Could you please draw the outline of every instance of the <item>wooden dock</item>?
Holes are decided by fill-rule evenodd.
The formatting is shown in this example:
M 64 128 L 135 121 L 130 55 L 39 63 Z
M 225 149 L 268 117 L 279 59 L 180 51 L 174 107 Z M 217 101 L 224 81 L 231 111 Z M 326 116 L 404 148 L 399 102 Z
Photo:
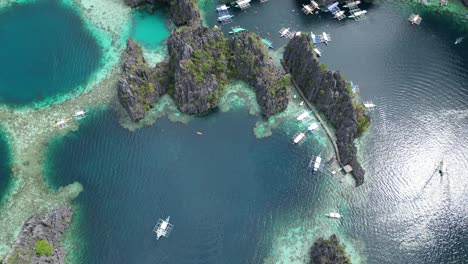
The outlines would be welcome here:
M 302 98 L 303 100 L 315 116 L 322 126 L 326 132 L 328 136 L 334 147 L 336 158 L 337 161 L 340 166 L 342 166 L 339 154 L 339 150 L 337 145 L 336 140 L 334 133 L 332 133 L 328 127 L 327 123 L 323 120 L 316 108 L 309 102 L 307 98 L 297 84 L 292 76 L 291 75 L 291 80 L 293 84 L 293 85 Z M 289 72 L 287 68 L 281 60 L 281 63 L 284 69 L 288 74 Z

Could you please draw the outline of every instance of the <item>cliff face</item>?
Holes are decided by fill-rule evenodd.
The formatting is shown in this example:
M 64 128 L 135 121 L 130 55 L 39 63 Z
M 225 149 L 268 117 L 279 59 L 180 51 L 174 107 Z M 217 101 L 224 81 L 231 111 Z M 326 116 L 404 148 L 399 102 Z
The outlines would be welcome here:
M 61 207 L 63 208 L 54 209 L 44 215 L 35 215 L 26 221 L 17 240 L 2 263 L 28 263 L 41 264 L 52 263 L 59 264 L 64 263 L 65 252 L 63 247 L 61 245 L 61 240 L 65 231 L 69 226 L 73 214 L 71 208 L 67 207 Z M 35 253 L 36 242 L 43 239 L 53 246 L 53 253 L 49 256 L 42 256 Z
M 348 256 L 346 254 L 344 245 L 341 245 L 336 235 L 331 235 L 330 239 L 326 240 L 322 238 L 318 239 L 314 244 L 311 250 L 310 257 L 310 264 L 326 264 L 330 263 L 337 264 L 349 264 L 351 263 Z
M 325 115 L 335 128 L 336 138 L 342 165 L 350 164 L 353 169 L 353 175 L 358 186 L 362 184 L 364 179 L 364 171 L 357 160 L 354 141 L 358 133 L 358 115 L 362 114 L 357 112 L 347 89 L 347 85 L 345 81 L 338 72 L 334 72 L 322 70 L 318 61 L 314 58 L 309 34 L 304 34 L 293 38 L 286 47 L 283 58 L 283 62 L 290 72 L 293 78 L 306 96 L 308 100 L 314 103 L 319 111 Z
M 257 35 L 252 33 L 246 33 L 233 37 L 229 41 L 225 39 L 222 32 L 216 29 L 210 29 L 199 26 L 179 29 L 172 33 L 168 41 L 171 69 L 174 73 L 174 100 L 181 111 L 192 114 L 205 112 L 217 106 L 219 102 L 219 98 L 226 84 L 233 79 L 241 79 L 255 88 L 257 100 L 264 116 L 268 117 L 285 109 L 288 103 L 287 92 L 288 79 L 282 70 L 275 66 L 273 60 L 269 58 L 266 46 L 262 43 Z
M 289 76 L 285 76 L 283 70 L 276 67 L 273 61 L 268 54 L 267 48 L 256 34 L 252 33 L 246 33 L 230 39 L 229 47 L 232 52 L 231 56 L 232 60 L 232 71 L 236 78 L 243 80 L 255 88 L 257 101 L 261 109 L 264 116 L 269 117 L 274 114 L 282 111 L 286 108 L 288 103 L 287 90 L 287 85 L 289 85 Z
M 170 57 L 170 74 L 174 74 L 174 87 L 173 98 L 180 111 L 191 114 L 196 114 L 206 112 L 218 106 L 221 89 L 225 84 L 227 80 L 226 74 L 228 67 L 228 63 L 226 55 L 226 40 L 223 35 L 219 30 L 214 30 L 199 26 L 187 27 L 173 31 L 168 41 L 168 49 Z
M 164 69 L 164 63 L 156 69 L 152 69 L 148 67 L 143 57 L 141 47 L 131 38 L 127 40 L 127 46 L 125 54 L 125 58 L 118 84 L 118 99 L 122 106 L 126 109 L 132 120 L 136 121 L 142 119 L 146 111 L 150 109 L 159 98 L 159 96 L 166 92 L 167 86 L 163 80 L 163 76 L 162 69 Z
M 119 101 L 129 114 L 133 120 L 137 121 L 144 117 L 145 112 L 158 100 L 159 96 L 168 90 L 180 111 L 190 114 L 198 114 L 207 112 L 217 107 L 224 88 L 229 81 L 236 79 L 243 80 L 255 88 L 258 103 L 264 116 L 268 117 L 285 109 L 288 103 L 287 94 L 287 87 L 289 83 L 289 77 L 285 77 L 284 72 L 275 66 L 273 60 L 269 58 L 267 48 L 256 34 L 248 33 L 239 35 L 227 40 L 219 29 L 210 29 L 202 26 L 198 9 L 192 0 L 180 0 L 176 1 L 160 0 L 153 4 L 166 3 L 170 5 L 172 13 L 181 12 L 179 16 L 173 16 L 174 22 L 179 25 L 188 23 L 188 25 L 173 30 L 167 42 L 169 55 L 168 62 L 157 65 L 155 69 L 150 69 L 146 64 L 142 56 L 141 49 L 132 39 L 128 40 L 122 75 L 119 80 Z M 147 1 L 129 0 L 128 4 L 137 5 Z

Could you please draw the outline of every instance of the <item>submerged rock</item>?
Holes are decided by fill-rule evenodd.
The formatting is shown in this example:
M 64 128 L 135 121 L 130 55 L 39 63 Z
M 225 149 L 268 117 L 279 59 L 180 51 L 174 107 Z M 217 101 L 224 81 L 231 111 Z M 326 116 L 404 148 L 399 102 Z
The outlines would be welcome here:
M 167 89 L 167 85 L 164 76 L 163 72 L 168 62 L 164 62 L 155 69 L 151 69 L 146 63 L 142 53 L 141 47 L 131 38 L 127 40 L 127 47 L 125 53 L 125 58 L 122 70 L 122 74 L 119 78 L 118 87 L 118 99 L 121 104 L 126 110 L 132 120 L 137 121 L 143 118 L 145 114 L 154 104 Z
M 4 264 L 23 263 L 30 263 L 39 264 L 52 263 L 59 264 L 64 263 L 65 251 L 61 244 L 62 237 L 65 231 L 69 226 L 73 214 L 70 207 L 62 207 L 52 210 L 46 214 L 41 214 L 35 215 L 28 219 L 23 226 L 20 235 L 7 255 L 3 262 Z M 45 254 L 41 255 L 37 253 L 36 246 L 39 240 L 44 240 L 53 247 L 50 255 Z
M 349 264 L 351 263 L 348 256 L 346 254 L 345 250 L 345 246 L 341 244 L 338 238 L 334 234 L 327 240 L 321 238 L 316 241 L 311 249 L 310 256 L 310 264 Z
M 310 102 L 313 102 L 319 111 L 324 114 L 335 128 L 336 140 L 342 165 L 350 164 L 353 169 L 353 175 L 356 180 L 357 187 L 362 184 L 364 180 L 364 171 L 357 160 L 354 140 L 362 131 L 368 123 L 368 118 L 365 114 L 362 104 L 354 103 L 346 82 L 341 76 L 339 72 L 333 72 L 326 70 L 325 65 L 320 65 L 315 57 L 312 48 L 311 40 L 309 34 L 301 34 L 300 36 L 296 36 L 287 44 L 283 57 L 283 62 L 290 72 L 293 78 Z

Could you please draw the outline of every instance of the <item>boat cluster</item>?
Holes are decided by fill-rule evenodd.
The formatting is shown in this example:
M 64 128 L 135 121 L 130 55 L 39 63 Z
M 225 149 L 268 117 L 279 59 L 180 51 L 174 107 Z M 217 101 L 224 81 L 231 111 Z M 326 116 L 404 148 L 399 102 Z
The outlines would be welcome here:
M 343 7 L 349 9 L 350 14 L 347 18 L 354 19 L 357 21 L 362 20 L 366 18 L 365 14 L 367 13 L 367 10 L 361 10 L 358 6 L 362 1 L 346 1 L 346 3 Z M 325 7 L 325 12 L 329 12 L 333 14 L 333 17 L 339 20 L 346 18 L 345 11 L 339 8 L 339 2 L 337 1 L 326 6 Z M 312 14 L 318 14 L 320 9 L 319 5 L 315 0 L 311 0 L 309 5 L 303 5 L 302 11 L 307 15 Z
M 312 122 L 308 125 L 307 131 L 302 132 L 295 136 L 292 143 L 295 144 L 299 144 L 299 143 L 304 141 L 307 132 L 311 132 L 316 131 L 319 129 L 318 123 Z M 322 169 L 322 159 L 320 155 L 320 154 L 316 156 L 312 156 L 312 157 L 309 163 L 308 168 L 312 169 L 314 173 Z M 310 115 L 310 111 L 305 111 L 299 115 L 296 119 L 297 121 L 302 123 L 307 122 L 309 121 Z M 326 214 L 327 217 L 337 219 L 341 218 L 340 214 L 336 212 L 331 212 L 328 214 Z M 329 162 L 330 164 L 333 162 Z
M 76 111 L 72 116 L 72 117 L 67 118 L 63 118 L 55 122 L 54 127 L 58 128 L 59 129 L 63 129 L 67 127 L 68 127 L 68 123 L 73 120 L 78 120 L 86 117 L 86 112 L 83 110 L 78 110 L 80 111 Z
M 298 133 L 294 138 L 292 142 L 293 145 L 297 144 L 302 143 L 306 136 L 307 132 L 311 132 L 311 133 L 318 130 L 319 128 L 316 122 L 311 122 L 305 131 Z M 310 116 L 310 115 L 309 111 L 306 111 L 299 115 L 296 120 L 300 122 L 307 122 L 307 121 Z

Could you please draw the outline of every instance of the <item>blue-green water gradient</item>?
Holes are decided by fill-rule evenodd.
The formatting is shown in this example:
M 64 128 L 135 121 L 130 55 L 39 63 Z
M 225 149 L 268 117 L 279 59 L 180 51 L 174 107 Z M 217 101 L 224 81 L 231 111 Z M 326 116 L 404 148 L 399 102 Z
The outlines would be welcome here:
M 72 10 L 61 5 L 59 0 L 40 0 L 34 3 L 17 5 L 0 10 L 0 104 L 24 105 L 71 92 L 80 85 L 85 85 L 87 80 L 100 64 L 101 51 L 96 41 L 91 34 L 85 27 L 79 16 Z

